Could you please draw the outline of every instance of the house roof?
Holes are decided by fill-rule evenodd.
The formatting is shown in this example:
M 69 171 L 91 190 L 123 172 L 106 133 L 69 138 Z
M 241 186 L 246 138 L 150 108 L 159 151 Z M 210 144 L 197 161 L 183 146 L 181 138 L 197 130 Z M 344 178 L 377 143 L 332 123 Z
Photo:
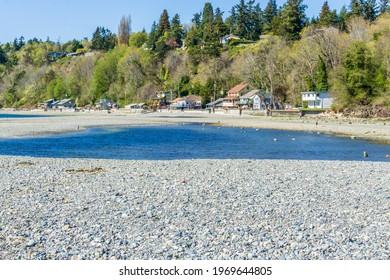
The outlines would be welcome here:
M 186 100 L 184 99 L 186 98 L 177 98 L 173 100 L 172 99 L 172 103 L 176 103 L 182 101 Z
M 188 96 L 187 96 L 186 100 L 189 101 L 202 101 L 202 97 L 194 95 L 190 95 Z
M 228 96 L 223 98 L 225 100 L 237 100 L 240 98 L 232 96 Z
M 61 100 L 58 104 L 60 105 L 64 104 L 68 102 L 73 102 L 73 100 L 71 99 L 65 99 Z
M 226 35 L 222 37 L 223 39 L 228 40 L 239 40 L 240 38 L 240 37 L 230 34 L 228 35 Z
M 301 92 L 301 94 L 315 94 L 320 93 L 324 94 L 325 93 L 329 93 L 329 91 L 309 91 L 307 92 Z
M 223 102 L 223 98 L 220 98 L 215 101 L 214 101 L 211 102 L 205 105 L 209 106 L 213 106 Z
M 243 98 L 250 98 L 259 93 L 261 91 L 259 90 L 253 90 L 247 93 L 240 97 Z
M 228 94 L 237 94 L 243 90 L 247 87 L 248 87 L 248 84 L 242 83 L 241 83 L 237 85 L 228 91 Z

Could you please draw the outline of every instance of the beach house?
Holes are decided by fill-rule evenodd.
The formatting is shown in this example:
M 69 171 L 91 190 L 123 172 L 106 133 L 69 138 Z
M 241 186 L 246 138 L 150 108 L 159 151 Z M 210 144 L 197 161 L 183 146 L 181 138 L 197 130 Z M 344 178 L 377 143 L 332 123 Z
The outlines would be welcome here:
M 331 108 L 333 100 L 329 91 L 315 91 L 311 92 L 301 92 L 302 98 L 302 102 L 307 102 L 308 104 L 308 108 L 310 108 L 315 109 L 313 108 L 327 109 Z
M 226 109 L 229 108 L 237 108 L 238 106 L 237 102 L 241 99 L 239 98 L 250 91 L 249 85 L 244 83 L 240 83 L 231 89 L 227 92 L 228 94 L 227 96 L 223 98 L 222 104 L 222 108 Z
M 56 101 L 52 103 L 52 107 L 50 108 L 61 109 L 71 109 L 75 107 L 75 103 L 74 100 L 70 99 L 64 99 L 62 100 Z
M 253 109 L 260 110 L 261 102 L 260 94 L 260 90 L 252 90 L 247 93 L 241 96 L 238 101 L 237 104 L 240 108 L 247 109 Z
M 202 97 L 194 95 L 188 95 L 190 96 L 186 96 L 179 98 L 177 98 L 171 102 L 170 107 L 172 109 L 180 109 L 184 108 L 189 109 L 201 109 L 202 107 Z

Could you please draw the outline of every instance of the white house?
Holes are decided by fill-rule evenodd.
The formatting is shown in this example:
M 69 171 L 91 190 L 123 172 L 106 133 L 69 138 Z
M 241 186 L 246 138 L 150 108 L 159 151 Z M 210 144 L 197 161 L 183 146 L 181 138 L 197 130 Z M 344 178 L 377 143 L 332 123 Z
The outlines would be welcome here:
M 192 109 L 201 109 L 202 105 L 202 97 L 194 95 L 190 95 L 181 98 L 177 98 L 171 102 L 170 108 L 173 109 L 183 108 Z
M 225 46 L 230 42 L 228 41 L 236 40 L 240 40 L 240 37 L 230 34 L 226 35 L 220 38 L 220 43 L 224 46 Z
M 301 93 L 303 102 L 308 102 L 308 108 L 316 108 L 327 109 L 331 108 L 333 100 L 329 91 L 316 91 L 314 92 L 303 92 Z

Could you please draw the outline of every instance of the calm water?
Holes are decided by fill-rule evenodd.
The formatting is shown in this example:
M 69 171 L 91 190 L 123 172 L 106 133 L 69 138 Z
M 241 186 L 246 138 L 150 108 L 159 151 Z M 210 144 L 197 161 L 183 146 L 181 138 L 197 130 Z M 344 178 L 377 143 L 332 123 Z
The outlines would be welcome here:
M 81 132 L 37 138 L 10 139 L 0 140 L 0 155 L 16 155 L 40 157 L 51 157 L 96 158 L 146 160 L 201 159 L 298 159 L 321 160 L 362 160 L 390 162 L 385 156 L 390 154 L 390 145 L 380 145 L 365 141 L 334 137 L 324 134 L 308 133 L 287 131 L 246 129 L 206 126 L 192 124 L 188 125 L 133 127 L 124 127 L 94 128 Z M 363 155 L 364 150 L 368 152 L 369 157 L 364 160 Z
M 52 117 L 49 115 L 38 115 L 30 114 L 32 115 L 20 114 L 8 114 L 0 113 L 0 119 L 7 118 L 28 118 L 45 117 Z

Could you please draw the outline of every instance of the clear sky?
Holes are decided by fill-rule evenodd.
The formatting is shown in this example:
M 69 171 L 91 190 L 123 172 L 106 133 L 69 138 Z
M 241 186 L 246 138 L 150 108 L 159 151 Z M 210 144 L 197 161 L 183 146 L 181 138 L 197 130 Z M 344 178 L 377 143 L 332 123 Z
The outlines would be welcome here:
M 149 31 L 153 21 L 158 21 L 163 9 L 167 9 L 171 19 L 176 12 L 180 15 L 182 23 L 189 23 L 196 12 L 201 12 L 205 2 L 211 2 L 214 8 L 220 7 L 226 17 L 231 9 L 239 0 L 162 0 L 69 0 L 65 1 L 41 0 L 0 0 L 0 43 L 11 42 L 15 38 L 22 36 L 27 40 L 35 37 L 44 40 L 48 37 L 54 41 L 58 40 L 62 43 L 74 39 L 82 40 L 85 36 L 90 39 L 97 26 L 104 26 L 116 34 L 120 19 L 124 15 L 131 15 L 133 32 L 140 31 L 144 28 Z M 318 15 L 325 0 L 303 0 L 308 7 L 306 13 L 309 18 Z M 330 8 L 340 10 L 343 5 L 349 6 L 350 0 L 328 0 Z M 269 0 L 257 0 L 259 4 L 263 10 Z M 278 5 L 283 5 L 287 0 L 277 0 Z

